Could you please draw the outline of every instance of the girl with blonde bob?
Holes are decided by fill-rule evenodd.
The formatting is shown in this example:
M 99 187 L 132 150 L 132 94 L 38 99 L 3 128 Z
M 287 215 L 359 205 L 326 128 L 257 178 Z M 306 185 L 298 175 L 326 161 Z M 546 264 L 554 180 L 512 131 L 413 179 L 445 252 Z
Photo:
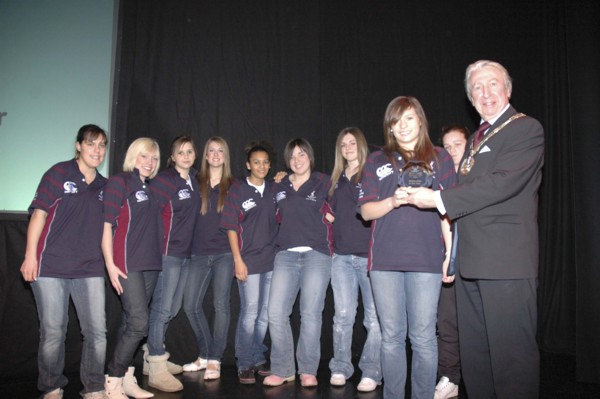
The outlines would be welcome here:
M 140 343 L 148 335 L 149 315 L 148 306 L 162 265 L 160 249 L 160 222 L 158 205 L 150 191 L 149 180 L 156 176 L 160 163 L 159 145 L 154 139 L 143 137 L 132 142 L 127 151 L 123 165 L 123 172 L 109 178 L 104 194 L 104 229 L 102 241 L 102 250 L 110 282 L 120 298 L 123 310 L 123 321 L 105 380 L 105 391 L 110 398 L 125 399 L 129 396 L 140 398 L 148 398 L 154 395 L 142 389 L 137 385 L 132 362 Z

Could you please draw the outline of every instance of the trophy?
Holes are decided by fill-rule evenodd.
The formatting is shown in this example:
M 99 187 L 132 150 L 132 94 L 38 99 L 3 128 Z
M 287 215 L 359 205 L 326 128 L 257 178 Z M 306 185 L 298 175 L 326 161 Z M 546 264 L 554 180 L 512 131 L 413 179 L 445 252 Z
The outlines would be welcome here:
M 422 161 L 409 161 L 400 171 L 398 182 L 399 186 L 404 187 L 426 187 L 430 188 L 432 186 L 433 180 L 432 172 L 426 163 Z

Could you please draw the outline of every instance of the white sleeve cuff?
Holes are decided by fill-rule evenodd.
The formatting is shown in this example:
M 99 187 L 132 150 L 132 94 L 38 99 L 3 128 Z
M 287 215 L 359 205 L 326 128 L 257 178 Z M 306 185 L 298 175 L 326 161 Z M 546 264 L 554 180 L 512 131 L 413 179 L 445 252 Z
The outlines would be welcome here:
M 441 190 L 437 190 L 433 192 L 435 204 L 437 209 L 441 215 L 445 215 L 446 214 L 446 210 L 441 197 Z

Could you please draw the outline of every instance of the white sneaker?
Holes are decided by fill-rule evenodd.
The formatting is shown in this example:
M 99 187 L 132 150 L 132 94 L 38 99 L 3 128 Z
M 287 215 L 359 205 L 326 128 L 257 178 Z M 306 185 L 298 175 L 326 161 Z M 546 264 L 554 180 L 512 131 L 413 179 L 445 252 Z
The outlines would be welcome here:
M 357 390 L 361 392 L 369 392 L 374 391 L 377 387 L 378 383 L 374 380 L 370 378 L 366 377 L 363 377 L 357 387 Z
M 220 377 L 220 361 L 214 360 L 208 360 L 204 376 L 204 380 L 212 380 L 219 379 Z
M 435 388 L 434 399 L 447 399 L 454 398 L 458 397 L 459 391 L 459 386 L 451 382 L 446 376 L 442 376 L 439 381 Z
M 108 397 L 106 395 L 104 390 L 101 391 L 91 392 L 86 393 L 82 395 L 83 399 L 108 399 Z
M 43 399 L 62 399 L 63 397 L 63 390 L 60 388 L 58 388 L 54 390 L 47 393 L 43 396 Z
M 183 371 L 186 372 L 196 372 L 201 370 L 206 369 L 208 361 L 207 360 L 200 357 L 198 357 L 194 362 L 183 365 Z
M 333 373 L 330 378 L 330 384 L 334 386 L 341 386 L 345 385 L 346 381 L 346 377 L 343 374 L 339 373 Z

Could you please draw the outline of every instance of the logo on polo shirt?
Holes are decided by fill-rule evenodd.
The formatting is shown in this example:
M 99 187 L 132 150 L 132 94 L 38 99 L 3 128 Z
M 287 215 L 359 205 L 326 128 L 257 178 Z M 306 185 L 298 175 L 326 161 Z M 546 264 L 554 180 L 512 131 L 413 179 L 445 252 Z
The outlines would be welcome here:
M 251 209 L 257 206 L 257 204 L 255 203 L 253 198 L 250 198 L 242 203 L 242 207 L 244 210 L 246 212 Z
M 65 182 L 63 186 L 64 190 L 64 193 L 69 194 L 74 194 L 78 192 L 78 190 L 75 182 L 74 182 L 69 181 Z
M 388 163 L 377 168 L 376 173 L 377 176 L 380 181 L 393 173 L 392 164 Z
M 431 161 L 430 164 L 430 169 L 432 172 L 432 176 L 434 180 L 436 177 L 435 169 L 435 165 L 434 161 Z
M 190 195 L 189 189 L 186 188 L 179 191 L 178 194 L 179 200 L 183 200 L 191 198 L 191 193 Z
M 281 191 L 276 194 L 275 198 L 277 202 L 277 203 L 286 198 L 286 193 L 285 191 Z
M 141 202 L 146 201 L 148 200 L 148 196 L 146 192 L 142 190 L 136 192 L 135 196 L 138 203 Z
M 98 197 L 99 200 L 102 201 L 103 201 L 103 190 L 100 190 Z
M 362 199 L 364 195 L 364 191 L 362 187 L 362 183 L 360 182 L 359 182 L 355 185 L 355 189 L 359 190 L 358 191 L 358 198 L 361 199 Z
M 306 198 L 306 200 L 307 200 L 311 201 L 316 202 L 317 198 L 316 199 L 315 191 L 311 192 Z

